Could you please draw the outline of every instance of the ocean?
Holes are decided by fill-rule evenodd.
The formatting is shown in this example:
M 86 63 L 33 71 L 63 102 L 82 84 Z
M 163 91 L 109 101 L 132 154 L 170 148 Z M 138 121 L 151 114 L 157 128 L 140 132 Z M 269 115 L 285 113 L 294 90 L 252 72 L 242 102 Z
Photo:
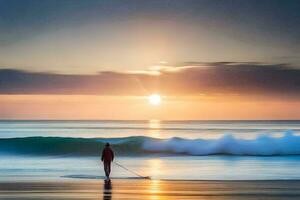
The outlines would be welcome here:
M 300 179 L 300 121 L 161 121 L 157 120 L 141 121 L 54 121 L 37 120 L 33 121 L 1 120 L 0 125 L 0 179 L 8 181 L 38 180 L 93 179 L 104 178 L 100 156 L 103 145 L 107 142 L 111 143 L 116 155 L 116 162 L 143 176 L 149 176 L 154 179 L 191 180 L 289 180 Z M 117 165 L 113 165 L 112 178 L 138 178 L 134 174 L 121 168 Z

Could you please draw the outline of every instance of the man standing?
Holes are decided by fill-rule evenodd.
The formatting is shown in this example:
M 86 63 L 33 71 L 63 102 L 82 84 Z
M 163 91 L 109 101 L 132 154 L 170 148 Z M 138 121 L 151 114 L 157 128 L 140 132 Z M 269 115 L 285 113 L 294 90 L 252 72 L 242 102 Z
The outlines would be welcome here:
M 110 148 L 110 144 L 108 143 L 106 143 L 105 147 L 102 152 L 102 156 L 101 159 L 103 163 L 104 167 L 105 174 L 106 176 L 106 180 L 110 180 L 109 178 L 111 170 L 111 163 L 114 159 L 114 153 L 112 149 Z

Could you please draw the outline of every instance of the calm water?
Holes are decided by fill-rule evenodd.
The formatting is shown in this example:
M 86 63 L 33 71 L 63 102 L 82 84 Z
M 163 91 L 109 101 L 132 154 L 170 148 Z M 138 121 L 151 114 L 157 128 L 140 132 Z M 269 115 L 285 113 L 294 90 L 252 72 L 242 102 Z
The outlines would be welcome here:
M 0 180 L 50 179 L 79 178 L 99 178 L 103 177 L 102 166 L 97 155 L 95 157 L 95 149 L 91 145 L 96 145 L 96 155 L 99 141 L 99 155 L 103 138 L 118 138 L 111 141 L 116 150 L 122 149 L 122 153 L 117 154 L 116 161 L 134 171 L 143 175 L 159 179 L 227 180 L 290 179 L 300 179 L 300 121 L 176 121 L 161 121 L 154 120 L 150 121 L 0 121 Z M 131 178 L 135 176 L 115 165 L 114 164 L 112 176 L 118 178 Z M 27 137 L 44 137 L 32 140 Z M 146 138 L 133 137 L 130 136 L 146 136 Z M 161 138 L 162 140 L 152 140 L 152 138 Z M 76 142 L 67 140 L 76 138 Z M 154 150 L 155 154 L 148 153 Z

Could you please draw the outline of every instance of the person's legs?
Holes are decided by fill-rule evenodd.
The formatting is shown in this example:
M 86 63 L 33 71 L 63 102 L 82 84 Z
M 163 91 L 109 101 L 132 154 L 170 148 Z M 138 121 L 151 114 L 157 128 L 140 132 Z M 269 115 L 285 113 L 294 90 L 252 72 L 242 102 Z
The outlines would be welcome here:
M 109 178 L 110 173 L 111 169 L 111 162 L 104 162 L 104 169 L 106 177 Z
M 107 166 L 108 164 L 107 168 L 108 166 L 107 172 L 108 170 L 108 178 L 110 176 L 111 168 L 111 162 L 108 162 Z
M 105 175 L 108 179 L 108 172 L 107 167 L 108 169 L 107 164 L 107 162 L 104 162 L 104 167 Z

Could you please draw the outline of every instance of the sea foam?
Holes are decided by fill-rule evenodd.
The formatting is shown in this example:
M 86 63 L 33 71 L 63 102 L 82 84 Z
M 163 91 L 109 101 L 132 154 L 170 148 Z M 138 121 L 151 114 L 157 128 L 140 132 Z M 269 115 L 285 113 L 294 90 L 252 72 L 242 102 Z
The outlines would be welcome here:
M 148 151 L 159 152 L 163 152 L 178 153 L 192 155 L 212 155 L 216 154 L 235 155 L 244 155 L 261 156 L 284 155 L 296 155 L 300 154 L 300 136 L 295 135 L 290 131 L 284 133 L 282 137 L 273 137 L 269 135 L 261 135 L 254 139 L 240 139 L 236 138 L 229 134 L 217 139 L 196 139 L 192 140 L 179 138 L 173 138 L 165 140 L 159 140 L 145 141 L 143 148 Z

